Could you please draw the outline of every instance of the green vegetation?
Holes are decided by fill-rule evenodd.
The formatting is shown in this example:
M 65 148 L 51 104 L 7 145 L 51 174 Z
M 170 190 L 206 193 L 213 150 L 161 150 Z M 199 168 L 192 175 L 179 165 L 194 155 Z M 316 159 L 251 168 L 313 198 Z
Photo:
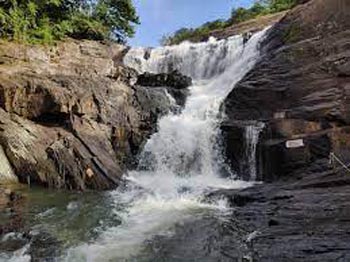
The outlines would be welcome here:
M 245 8 L 241 8 L 233 9 L 231 13 L 231 17 L 227 20 L 217 20 L 212 22 L 208 22 L 197 28 L 182 28 L 177 31 L 171 36 L 166 36 L 161 39 L 161 45 L 171 45 L 178 44 L 186 40 L 198 41 L 203 40 L 208 37 L 211 31 L 216 30 L 223 29 L 235 24 L 237 24 L 261 16 L 275 13 L 290 9 L 296 5 L 297 0 L 257 0 L 253 5 L 253 6 L 247 9 Z
M 120 42 L 124 42 L 126 37 L 131 37 L 134 33 L 134 25 L 140 23 L 131 0 L 31 0 L 0 0 L 0 37 L 20 42 L 31 43 L 52 43 L 56 40 L 62 39 L 66 37 L 71 37 L 79 39 L 104 40 L 114 40 Z

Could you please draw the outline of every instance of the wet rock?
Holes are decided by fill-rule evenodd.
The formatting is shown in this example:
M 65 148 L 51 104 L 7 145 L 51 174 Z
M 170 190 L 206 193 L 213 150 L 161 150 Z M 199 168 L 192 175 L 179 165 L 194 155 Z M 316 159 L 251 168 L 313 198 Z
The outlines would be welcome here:
M 224 198 L 232 208 L 230 212 L 218 216 L 207 214 L 192 221 L 188 221 L 176 227 L 170 235 L 157 237 L 149 243 L 152 249 L 148 249 L 154 259 L 144 261 L 168 261 L 170 257 L 177 261 L 248 261 L 271 262 L 275 261 L 284 262 L 314 262 L 345 261 L 349 260 L 350 248 L 349 238 L 350 230 L 350 204 L 348 200 L 350 196 L 350 175 L 333 172 L 325 173 L 314 173 L 308 176 L 303 176 L 298 180 L 260 184 L 243 190 L 220 190 L 211 193 L 207 196 L 209 201 Z
M 245 256 L 245 245 L 241 240 L 250 233 L 243 228 L 236 227 L 235 222 L 229 219 L 225 220 L 220 220 L 208 214 L 203 220 L 199 218 L 192 221 L 188 221 L 182 225 L 178 225 L 172 230 L 172 234 L 168 234 L 163 236 L 157 236 L 148 243 L 146 250 L 146 254 L 142 254 L 142 258 L 137 257 L 134 259 L 149 262 L 154 261 L 165 262 L 169 261 L 186 262 L 193 262 L 197 261 L 210 262 L 214 261 L 231 262 L 235 262 L 244 261 Z
M 12 191 L 0 189 L 0 207 L 6 207 L 10 202 L 11 201 L 9 196 L 9 192 L 10 192 Z
M 0 188 L 0 238 L 11 232 L 15 232 L 19 231 L 22 227 L 22 222 L 21 209 L 23 200 L 21 195 L 15 192 L 10 189 L 6 189 Z M 1 243 L 0 248 L 1 248 Z
M 170 73 L 151 74 L 153 73 L 145 73 L 138 76 L 137 85 L 149 87 L 166 87 L 168 92 L 175 100 L 178 105 L 183 107 L 185 105 L 186 99 L 189 94 L 189 90 L 187 88 L 192 85 L 192 79 L 189 77 L 183 75 L 177 71 L 174 71 Z
M 14 204 L 22 198 L 21 195 L 8 188 L 0 188 L 0 208 L 2 208 L 10 206 Z
M 14 252 L 24 247 L 29 241 L 27 238 L 26 234 L 15 232 L 10 232 L 12 233 L 3 234 L 0 243 L 0 252 L 6 252 L 11 253 L 9 252 Z
M 253 69 L 237 85 L 228 96 L 224 103 L 223 108 L 227 117 L 222 126 L 223 132 L 226 142 L 226 152 L 227 158 L 235 170 L 244 174 L 244 168 L 240 163 L 244 162 L 244 135 L 245 127 L 252 121 L 265 122 L 265 127 L 260 137 L 256 154 L 259 180 L 272 181 L 278 179 L 311 172 L 311 165 L 315 172 L 326 171 L 330 166 L 325 165 L 331 152 L 335 153 L 345 164 L 350 163 L 348 155 L 348 131 L 350 121 L 349 100 L 349 83 L 347 65 L 350 58 L 349 52 L 350 6 L 348 2 L 343 0 L 330 1 L 313 0 L 305 2 L 291 11 L 278 23 L 270 29 L 262 45 L 263 56 Z M 299 139 L 299 147 L 289 147 L 288 144 Z
M 265 200 L 263 196 L 258 190 L 256 194 L 246 193 L 244 191 L 240 190 L 222 189 L 224 190 L 220 190 L 209 193 L 206 197 L 209 202 L 223 198 L 227 201 L 230 206 L 235 207 L 243 207 L 253 202 L 261 201 L 265 201 Z
M 49 234 L 45 232 L 38 232 L 38 233 L 30 235 L 30 247 L 28 251 L 27 252 L 31 257 L 31 261 L 36 262 L 49 262 L 53 261 L 58 257 L 60 256 L 62 249 L 62 243 L 55 238 L 53 237 Z
M 7 234 L 3 236 L 0 242 L 0 252 L 4 255 L 8 254 L 8 257 L 12 257 L 15 252 L 17 253 L 21 252 L 23 256 L 30 257 L 30 261 L 41 262 L 47 262 L 56 261 L 61 254 L 62 250 L 62 243 L 55 238 L 50 234 L 46 232 L 41 232 L 31 231 L 22 233 L 18 232 L 12 232 Z
M 177 71 L 172 71 L 174 72 L 166 73 L 155 74 L 149 73 L 145 73 L 138 76 L 137 84 L 143 86 L 155 87 L 159 87 L 163 86 L 172 87 L 176 89 L 183 89 L 188 87 L 193 84 L 192 83 L 192 79 L 190 77 L 182 75 L 181 73 Z
M 223 107 L 227 116 L 222 125 L 227 157 L 233 167 L 239 174 L 246 169 L 241 163 L 245 161 L 245 128 L 255 122 L 262 122 L 266 125 L 260 134 L 256 152 L 258 179 L 268 182 L 241 191 L 233 190 L 222 190 L 212 193 L 211 197 L 217 198 L 224 197 L 233 208 L 231 216 L 234 221 L 233 225 L 253 233 L 258 232 L 247 246 L 246 255 L 249 261 L 269 262 L 276 261 L 311 262 L 348 261 L 350 252 L 349 238 L 350 226 L 349 214 L 350 180 L 349 174 L 338 160 L 329 161 L 332 153 L 347 166 L 350 162 L 349 156 L 350 144 L 348 75 L 350 14 L 350 2 L 341 0 L 310 0 L 292 10 L 268 32 L 266 39 L 262 44 L 263 57 L 228 96 Z M 233 251 L 230 255 L 235 256 L 237 251 Z M 213 248 L 220 248 L 214 244 Z

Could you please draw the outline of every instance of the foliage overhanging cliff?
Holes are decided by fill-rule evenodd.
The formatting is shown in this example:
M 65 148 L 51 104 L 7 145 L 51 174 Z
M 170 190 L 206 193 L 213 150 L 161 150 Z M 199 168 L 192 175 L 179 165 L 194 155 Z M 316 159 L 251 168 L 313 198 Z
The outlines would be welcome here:
M 0 1 L 0 37 L 22 42 L 38 43 L 51 43 L 55 40 L 60 40 L 67 36 L 79 39 L 102 40 L 109 39 L 124 42 L 126 37 L 134 36 L 134 25 L 139 23 L 139 19 L 131 0 L 100 0 L 96 1 L 80 0 L 51 0 L 47 1 L 37 0 L 10 0 L 8 1 Z

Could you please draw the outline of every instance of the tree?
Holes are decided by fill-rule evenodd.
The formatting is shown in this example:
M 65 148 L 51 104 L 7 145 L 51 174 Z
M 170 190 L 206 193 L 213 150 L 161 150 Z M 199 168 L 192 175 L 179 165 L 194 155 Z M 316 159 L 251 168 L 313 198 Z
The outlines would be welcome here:
M 108 33 L 120 40 L 124 40 L 125 36 L 129 37 L 134 35 L 134 27 L 129 23 L 137 24 L 139 23 L 139 19 L 136 14 L 136 12 L 131 0 L 100 0 L 97 4 L 93 13 L 93 17 L 102 24 L 108 28 Z
M 0 36 L 18 41 L 31 42 L 41 42 L 48 43 L 68 36 L 81 39 L 91 39 L 96 40 L 111 39 L 120 42 L 124 42 L 126 38 L 134 35 L 134 26 L 139 23 L 139 20 L 131 0 L 6 0 L 0 2 Z

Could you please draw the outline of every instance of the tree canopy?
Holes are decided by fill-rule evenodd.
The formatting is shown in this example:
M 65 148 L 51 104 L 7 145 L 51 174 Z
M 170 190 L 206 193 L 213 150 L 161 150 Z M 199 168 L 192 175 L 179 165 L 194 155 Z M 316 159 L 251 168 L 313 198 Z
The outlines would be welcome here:
M 178 44 L 186 40 L 200 41 L 201 40 L 209 35 L 211 31 L 225 28 L 263 15 L 271 14 L 287 10 L 293 7 L 297 4 L 297 0 L 256 0 L 254 4 L 249 8 L 236 8 L 232 9 L 230 18 L 227 20 L 217 20 L 210 22 L 208 22 L 197 28 L 183 28 L 177 31 L 169 36 L 164 36 L 161 40 L 161 45 L 171 45 Z
M 67 36 L 79 39 L 103 40 L 108 39 L 120 42 L 124 42 L 126 38 L 134 35 L 134 26 L 140 22 L 131 0 L 0 0 L 0 37 L 23 42 L 30 42 L 49 43 L 63 38 Z

